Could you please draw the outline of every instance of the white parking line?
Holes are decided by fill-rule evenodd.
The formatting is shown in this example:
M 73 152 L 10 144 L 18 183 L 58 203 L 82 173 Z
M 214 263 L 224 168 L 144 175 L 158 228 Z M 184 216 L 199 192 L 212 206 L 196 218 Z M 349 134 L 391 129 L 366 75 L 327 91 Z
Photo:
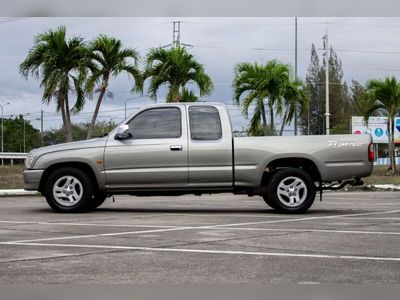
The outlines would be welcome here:
M 400 206 L 400 202 L 386 203 L 367 203 L 357 202 L 357 205 L 361 207 L 366 206 L 379 206 L 377 207 L 384 206 Z M 352 202 L 335 202 L 327 201 L 322 204 L 324 205 L 353 205 L 356 203 Z
M 342 218 L 347 219 L 351 219 L 358 220 L 356 219 L 363 220 L 389 220 L 400 221 L 400 217 L 343 217 Z
M 64 240 L 75 239 L 88 238 L 110 236 L 118 236 L 125 235 L 140 234 L 153 233 L 169 231 L 173 231 L 191 229 L 194 227 L 174 227 L 176 228 L 158 229 L 152 230 L 148 230 L 130 231 L 126 232 L 106 233 L 99 234 L 81 235 L 65 236 L 61 237 L 47 238 L 35 239 L 27 240 L 23 240 L 7 242 L 5 243 L 26 243 L 40 241 L 45 241 Z M 197 228 L 199 227 L 195 227 L 193 228 Z
M 229 224 L 224 224 L 212 226 L 215 227 L 223 227 L 240 226 L 251 225 L 262 224 L 283 223 L 290 222 L 307 221 L 312 220 L 327 219 L 331 219 L 343 217 L 348 216 L 363 216 L 367 215 L 386 214 L 395 213 L 400 212 L 400 210 L 391 210 L 393 211 L 374 212 L 364 213 L 346 214 L 338 215 L 322 216 L 318 217 L 298 218 L 291 219 L 277 220 L 268 221 L 254 222 L 243 223 Z
M 85 248 L 89 248 L 121 250 L 153 251 L 160 252 L 176 252 L 187 253 L 210 254 L 244 255 L 255 256 L 287 257 L 315 258 L 324 259 L 337 259 L 360 260 L 380 261 L 387 262 L 400 262 L 400 257 L 386 257 L 342 255 L 326 254 L 289 253 L 273 252 L 262 252 L 240 251 L 209 250 L 199 249 L 166 248 L 141 247 L 119 246 L 97 245 L 71 244 L 57 244 L 35 243 L 7 243 L 12 245 L 31 246 L 58 247 Z
M 223 228 L 216 228 L 216 230 L 230 230 L 257 231 L 268 231 L 289 232 L 300 232 L 298 233 L 305 232 L 305 233 L 310 232 L 333 233 L 362 234 L 366 234 L 387 235 L 400 235 L 400 232 L 390 232 L 384 231 L 386 232 L 378 231 L 361 231 L 345 230 L 341 230 L 319 229 L 300 229 L 292 228 L 294 229 L 288 228 L 284 229 L 274 228 L 252 228 L 244 227 L 237 228 L 225 227 Z
M 286 219 L 265 221 L 254 222 L 240 223 L 222 224 L 218 225 L 196 226 L 186 226 L 170 228 L 150 230 L 145 230 L 122 232 L 109 233 L 101 234 L 81 235 L 47 238 L 25 240 L 11 241 L 8 243 L 29 243 L 39 241 L 66 240 L 71 239 L 89 238 L 107 236 L 118 236 L 135 234 L 154 233 L 164 232 L 185 230 L 196 229 L 215 229 L 227 227 L 231 227 L 251 225 L 264 224 L 270 224 L 292 222 L 306 221 L 313 220 L 328 219 L 332 219 L 347 216 L 360 216 L 380 214 L 387 214 L 400 212 L 400 210 L 394 210 L 392 211 L 374 212 L 364 213 L 348 214 L 324 216 L 317 217 L 297 218 Z
M 136 224 L 118 224 L 96 223 L 80 223 L 58 222 L 50 222 L 34 221 L 28 222 L 30 221 L 0 221 L 0 225 L 2 223 L 6 224 L 39 225 L 56 225 L 77 226 L 84 226 L 105 227 L 133 227 L 154 228 L 170 228 L 181 227 L 183 226 L 167 225 L 158 225 Z

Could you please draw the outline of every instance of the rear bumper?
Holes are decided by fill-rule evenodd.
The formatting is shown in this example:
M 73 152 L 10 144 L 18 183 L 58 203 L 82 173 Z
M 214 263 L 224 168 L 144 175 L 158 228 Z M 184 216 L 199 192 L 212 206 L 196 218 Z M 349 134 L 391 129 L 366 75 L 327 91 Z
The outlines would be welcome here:
M 40 181 L 42 176 L 44 172 L 44 170 L 25 170 L 23 174 L 24 182 L 24 189 L 27 190 L 33 190 L 38 191 L 39 189 Z

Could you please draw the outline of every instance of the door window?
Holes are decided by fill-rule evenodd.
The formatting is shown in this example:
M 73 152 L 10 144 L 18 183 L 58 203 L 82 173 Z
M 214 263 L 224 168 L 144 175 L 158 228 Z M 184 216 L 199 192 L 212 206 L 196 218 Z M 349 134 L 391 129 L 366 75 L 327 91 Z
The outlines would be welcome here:
M 189 108 L 189 117 L 191 140 L 219 140 L 222 136 L 222 130 L 220 118 L 218 110 L 214 107 L 210 106 L 193 106 Z
M 144 111 L 135 116 L 128 124 L 130 133 L 131 133 L 134 139 L 147 139 L 170 138 L 179 138 L 181 135 L 181 114 L 179 108 L 152 108 Z

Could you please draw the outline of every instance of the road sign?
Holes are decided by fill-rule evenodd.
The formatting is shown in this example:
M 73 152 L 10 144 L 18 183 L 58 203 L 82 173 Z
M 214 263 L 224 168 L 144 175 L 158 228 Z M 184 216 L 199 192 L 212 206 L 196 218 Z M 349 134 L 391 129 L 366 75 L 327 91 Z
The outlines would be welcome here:
M 373 143 L 388 143 L 388 137 L 387 124 L 388 120 L 387 117 L 370 117 L 368 121 L 368 128 L 366 125 L 363 117 L 359 116 L 352 116 L 352 134 L 371 134 L 373 139 Z M 394 139 L 395 143 L 400 143 L 400 117 L 396 117 L 394 124 Z

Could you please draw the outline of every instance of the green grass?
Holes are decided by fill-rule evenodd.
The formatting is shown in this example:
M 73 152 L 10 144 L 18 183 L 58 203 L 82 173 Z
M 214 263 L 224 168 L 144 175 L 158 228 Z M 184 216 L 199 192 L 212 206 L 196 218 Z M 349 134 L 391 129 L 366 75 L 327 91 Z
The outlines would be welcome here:
M 16 165 L 12 166 L 8 165 L 2 166 L 0 164 L 0 189 L 20 189 L 24 187 L 22 174 L 24 169 L 24 165 Z
M 363 179 L 366 185 L 373 184 L 393 184 L 400 185 L 400 175 L 392 175 L 386 174 L 387 166 L 375 166 L 373 170 L 373 172 L 371 176 Z
M 15 165 L 13 166 L 8 165 L 4 166 L 0 166 L 0 189 L 22 189 L 24 185 L 22 175 L 24 168 L 22 165 Z M 386 166 L 375 166 L 371 177 L 363 178 L 366 185 L 375 184 L 395 184 L 400 185 L 400 175 L 386 175 Z

